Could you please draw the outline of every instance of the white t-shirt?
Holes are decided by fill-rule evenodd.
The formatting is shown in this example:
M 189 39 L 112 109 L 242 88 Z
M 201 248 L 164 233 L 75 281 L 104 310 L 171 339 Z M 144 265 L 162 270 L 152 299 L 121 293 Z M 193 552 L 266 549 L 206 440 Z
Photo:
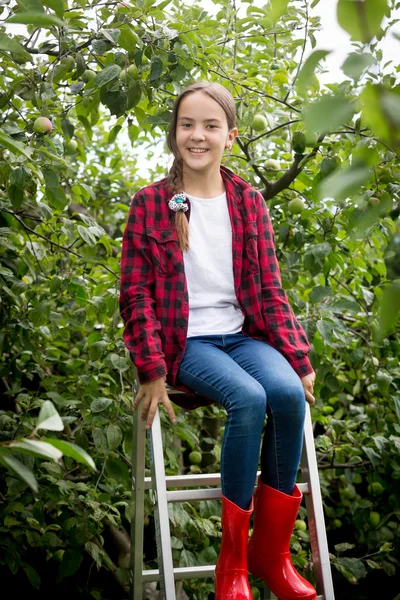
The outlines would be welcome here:
M 235 293 L 234 286 L 232 252 L 232 231 L 225 191 L 221 196 L 209 199 L 200 198 L 187 194 L 190 201 L 191 209 L 189 224 L 189 251 L 183 253 L 185 270 L 189 296 L 189 320 L 187 337 L 202 335 L 223 334 L 228 334 L 240 332 L 244 321 L 244 316 L 238 304 Z

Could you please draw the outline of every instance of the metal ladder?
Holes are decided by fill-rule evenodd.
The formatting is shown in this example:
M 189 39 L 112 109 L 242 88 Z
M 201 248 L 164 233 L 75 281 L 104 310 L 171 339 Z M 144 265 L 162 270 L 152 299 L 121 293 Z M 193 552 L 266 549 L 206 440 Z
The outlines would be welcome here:
M 221 497 L 221 487 L 208 488 L 205 486 L 220 486 L 220 473 L 209 474 L 165 476 L 164 459 L 160 416 L 158 408 L 151 428 L 148 432 L 148 438 L 151 467 L 151 477 L 145 477 L 145 450 L 146 434 L 145 423 L 140 419 L 140 406 L 134 413 L 132 461 L 132 476 L 134 503 L 131 522 L 131 560 L 130 565 L 131 577 L 130 600 L 142 600 L 142 587 L 144 583 L 160 581 L 160 595 L 162 600 L 176 600 L 175 587 L 175 580 L 213 578 L 215 566 L 201 566 L 178 568 L 173 567 L 168 510 L 168 503 L 217 499 Z M 302 480 L 298 485 L 305 498 L 313 562 L 318 595 L 317 600 L 334 600 L 334 593 L 317 465 L 312 426 L 310 408 L 307 404 L 303 446 L 300 469 Z M 153 490 L 154 513 L 156 532 L 157 553 L 159 570 L 143 570 L 144 503 L 146 490 Z M 181 392 L 167 387 L 170 397 Z M 275 598 L 268 589 L 266 598 Z

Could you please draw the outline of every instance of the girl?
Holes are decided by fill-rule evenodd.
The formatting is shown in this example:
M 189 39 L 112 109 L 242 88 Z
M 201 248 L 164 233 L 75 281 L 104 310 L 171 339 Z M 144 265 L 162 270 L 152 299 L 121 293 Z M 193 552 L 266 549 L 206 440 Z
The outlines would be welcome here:
M 315 600 L 315 589 L 295 571 L 290 558 L 289 543 L 302 495 L 295 483 L 300 459 L 306 399 L 312 405 L 315 374 L 307 356 L 310 346 L 305 333 L 294 316 L 282 286 L 275 252 L 273 231 L 264 199 L 248 183 L 221 164 L 225 148 L 230 149 L 238 133 L 234 98 L 221 84 L 201 81 L 190 85 L 175 100 L 167 144 L 175 159 L 167 177 L 140 190 L 134 196 L 123 238 L 121 273 L 121 313 L 125 323 L 124 339 L 138 372 L 140 387 L 133 406 L 135 410 L 143 400 L 142 417 L 150 428 L 158 404 L 163 403 L 173 423 L 176 418 L 165 388 L 166 381 L 179 389 L 196 394 L 196 404 L 218 402 L 226 409 L 227 416 L 221 455 L 222 506 L 222 543 L 215 574 L 216 600 L 248 600 L 252 598 L 247 571 L 264 580 L 279 600 Z M 248 544 L 249 521 L 253 510 L 253 493 L 265 416 L 268 417 L 261 452 L 261 472 L 254 502 L 254 530 Z

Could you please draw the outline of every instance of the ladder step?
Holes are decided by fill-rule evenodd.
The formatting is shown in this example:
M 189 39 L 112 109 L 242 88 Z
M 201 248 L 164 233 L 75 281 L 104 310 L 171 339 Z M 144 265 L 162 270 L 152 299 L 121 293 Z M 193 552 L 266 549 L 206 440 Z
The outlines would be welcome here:
M 214 473 L 210 474 L 185 475 L 171 476 L 166 476 L 166 489 L 176 488 L 180 489 L 185 488 L 193 488 L 207 486 L 216 486 L 220 485 L 221 479 L 220 473 Z M 298 483 L 297 485 L 303 494 L 309 494 L 308 483 Z M 145 477 L 145 489 L 147 490 L 152 488 L 152 477 Z M 193 495 L 193 497 L 185 497 L 185 500 L 196 499 L 204 499 Z M 197 490 L 192 493 L 199 493 L 202 491 L 211 492 L 214 490 Z M 220 498 L 220 490 L 215 490 L 218 494 L 214 498 Z M 207 495 L 205 499 L 209 499 L 212 497 Z M 178 501 L 171 498 L 171 501 Z
M 215 565 L 211 565 L 209 566 L 183 567 L 179 568 L 174 568 L 174 579 L 177 580 L 208 578 L 214 578 Z M 159 569 L 153 570 L 144 570 L 142 574 L 142 579 L 143 583 L 150 582 L 155 582 L 160 580 Z M 325 600 L 325 595 L 319 595 L 316 600 Z
M 202 578 L 214 578 L 215 565 L 211 565 L 209 566 L 183 567 L 179 568 L 174 568 L 174 576 L 175 580 L 193 579 Z M 159 569 L 153 570 L 144 570 L 142 574 L 142 579 L 143 583 L 147 582 L 151 582 L 160 581 Z

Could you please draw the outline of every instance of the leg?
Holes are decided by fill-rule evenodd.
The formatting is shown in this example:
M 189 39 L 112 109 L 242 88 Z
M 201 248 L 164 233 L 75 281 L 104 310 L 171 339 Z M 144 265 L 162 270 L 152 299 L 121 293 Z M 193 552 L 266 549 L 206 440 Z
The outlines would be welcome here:
M 303 495 L 295 484 L 301 451 L 306 403 L 303 388 L 300 379 L 283 356 L 273 348 L 262 342 L 249 338 L 245 340 L 236 335 L 237 340 L 232 337 L 229 341 L 230 355 L 248 372 L 263 385 L 267 395 L 267 405 L 268 419 L 261 457 L 262 473 L 257 490 L 255 500 L 254 531 L 249 543 L 248 568 L 253 574 L 262 579 L 280 600 L 316 600 L 316 593 L 312 585 L 296 572 L 290 558 L 290 538 L 301 500 Z
M 215 600 L 252 600 L 252 595 L 248 580 L 247 553 L 249 522 L 253 507 L 252 494 L 257 467 L 262 428 L 264 422 L 266 403 L 266 396 L 263 387 L 244 371 L 226 354 L 224 336 L 208 336 L 188 340 L 187 347 L 177 378 L 190 388 L 222 404 L 228 412 L 221 455 L 222 505 L 222 537 L 221 548 L 215 571 Z
M 195 391 L 202 394 L 219 403 L 226 409 L 227 415 L 221 455 L 221 479 L 223 495 L 243 509 L 248 509 L 251 500 L 257 469 L 261 437 L 265 417 L 266 403 L 266 395 L 262 386 L 224 352 L 224 335 L 188 338 L 186 350 L 178 374 L 179 381 Z
M 261 454 L 261 469 L 263 482 L 287 494 L 291 494 L 295 485 L 301 454 L 306 404 L 304 390 L 300 379 L 288 362 L 275 348 L 261 341 L 250 338 L 241 334 L 236 334 L 228 337 L 228 353 L 242 368 L 262 385 L 266 393 L 267 399 L 267 411 L 268 419 Z

